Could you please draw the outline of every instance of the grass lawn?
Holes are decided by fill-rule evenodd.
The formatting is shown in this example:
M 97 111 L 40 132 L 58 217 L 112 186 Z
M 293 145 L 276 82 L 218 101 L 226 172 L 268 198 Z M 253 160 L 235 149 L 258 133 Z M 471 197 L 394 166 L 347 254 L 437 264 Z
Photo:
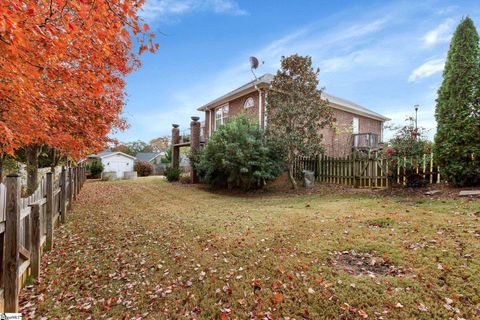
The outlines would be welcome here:
M 198 187 L 168 183 L 157 176 L 126 182 L 87 182 L 65 225 L 55 231 L 55 249 L 42 258 L 42 275 L 39 282 L 22 290 L 22 310 L 26 316 L 66 319 L 138 318 L 153 319 L 281 319 L 377 319 L 471 319 L 480 317 L 480 201 L 431 199 L 424 197 L 384 197 L 368 192 L 342 194 L 334 189 L 307 195 L 289 195 L 272 192 L 255 195 L 234 196 L 209 192 Z

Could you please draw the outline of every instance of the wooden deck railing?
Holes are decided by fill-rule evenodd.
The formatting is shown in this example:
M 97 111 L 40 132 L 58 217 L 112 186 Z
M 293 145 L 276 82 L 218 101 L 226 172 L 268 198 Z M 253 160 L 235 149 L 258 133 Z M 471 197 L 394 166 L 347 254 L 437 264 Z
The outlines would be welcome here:
M 379 143 L 379 138 L 378 134 L 372 133 L 362 133 L 360 134 L 352 134 L 352 147 L 362 149 L 360 148 L 370 149 L 377 148 Z
M 54 180 L 54 173 L 50 172 L 41 180 L 38 187 L 34 193 L 28 197 L 21 198 L 21 177 L 16 174 L 7 176 L 5 185 L 0 184 L 0 249 L 1 253 L 0 274 L 0 312 L 6 312 L 17 313 L 19 308 L 18 302 L 19 292 L 28 277 L 37 278 L 40 273 L 40 260 L 43 252 L 51 250 L 54 244 L 54 229 L 60 222 L 64 223 L 67 219 L 67 208 L 71 208 L 72 202 L 79 192 L 85 180 L 85 167 L 79 166 L 73 168 L 63 168 L 58 178 Z

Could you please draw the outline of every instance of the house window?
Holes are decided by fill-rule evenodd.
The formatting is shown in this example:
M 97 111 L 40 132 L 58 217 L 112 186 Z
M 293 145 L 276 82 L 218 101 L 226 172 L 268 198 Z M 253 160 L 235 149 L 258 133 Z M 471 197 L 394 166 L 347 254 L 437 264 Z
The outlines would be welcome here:
M 251 97 L 250 97 L 246 99 L 244 103 L 244 108 L 247 109 L 245 108 L 250 108 L 254 106 L 254 99 Z
M 352 121 L 352 133 L 354 134 L 358 134 L 359 132 L 359 118 L 354 117 Z
M 216 109 L 215 110 L 215 130 L 219 128 L 221 125 L 225 124 L 228 118 L 229 105 L 227 104 L 225 105 L 220 107 Z

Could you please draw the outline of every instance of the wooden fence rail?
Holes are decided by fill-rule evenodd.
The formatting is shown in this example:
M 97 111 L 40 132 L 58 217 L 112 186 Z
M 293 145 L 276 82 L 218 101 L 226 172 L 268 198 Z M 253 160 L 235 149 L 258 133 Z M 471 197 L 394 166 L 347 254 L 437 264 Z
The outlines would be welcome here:
M 54 230 L 59 224 L 67 221 L 67 209 L 71 208 L 73 199 L 75 199 L 85 180 L 85 166 L 67 168 L 63 167 L 59 177 L 55 180 L 53 172 L 46 173 L 46 177 L 42 178 L 36 191 L 31 195 L 25 198 L 21 198 L 21 178 L 17 173 L 7 176 L 5 185 L 0 183 L 0 302 L 0 312 L 6 312 L 17 313 L 19 308 L 18 302 L 19 292 L 28 277 L 38 278 L 40 271 L 40 261 L 43 251 L 50 251 L 54 245 Z
M 349 185 L 361 188 L 384 188 L 392 186 L 392 184 L 407 185 L 407 169 L 410 167 L 428 183 L 441 183 L 440 169 L 434 162 L 433 154 L 426 154 L 419 158 L 405 157 L 403 159 L 391 160 L 383 158 L 355 158 L 353 155 L 342 158 L 338 157 L 330 157 L 322 155 L 310 158 L 306 157 L 297 157 L 294 166 L 294 177 L 300 181 L 303 177 L 303 169 L 315 172 L 315 180 L 319 182 L 338 184 Z

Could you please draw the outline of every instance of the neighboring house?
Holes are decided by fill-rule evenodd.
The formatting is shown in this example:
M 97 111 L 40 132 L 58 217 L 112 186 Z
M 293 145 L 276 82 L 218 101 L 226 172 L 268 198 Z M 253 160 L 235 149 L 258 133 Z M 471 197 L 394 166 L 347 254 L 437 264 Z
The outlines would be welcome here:
M 380 114 L 347 100 L 323 92 L 321 97 L 328 100 L 334 116 L 335 122 L 333 126 L 321 130 L 326 156 L 345 156 L 350 154 L 353 147 L 361 148 L 374 149 L 383 138 L 383 124 L 390 119 Z M 204 135 L 206 139 L 220 126 L 226 122 L 231 117 L 243 112 L 257 120 L 262 128 L 268 127 L 266 96 L 273 78 L 273 74 L 265 74 L 256 80 L 248 83 L 220 97 L 197 109 L 197 110 L 205 112 Z
M 162 158 L 165 156 L 165 152 L 140 152 L 135 155 L 136 161 L 145 161 L 149 162 L 153 165 L 154 169 L 154 174 L 158 174 L 162 173 L 166 166 L 165 164 L 161 162 Z
M 137 161 L 139 160 L 144 161 L 151 162 L 149 163 L 156 164 L 161 163 L 161 160 L 162 158 L 165 154 L 165 152 L 138 152 L 135 157 Z
M 122 152 L 116 151 L 104 150 L 104 151 L 94 154 L 88 156 L 88 161 L 90 162 L 96 159 L 100 160 L 104 167 L 103 172 L 116 172 L 116 177 L 120 179 L 124 178 L 126 172 L 133 172 L 135 157 Z

